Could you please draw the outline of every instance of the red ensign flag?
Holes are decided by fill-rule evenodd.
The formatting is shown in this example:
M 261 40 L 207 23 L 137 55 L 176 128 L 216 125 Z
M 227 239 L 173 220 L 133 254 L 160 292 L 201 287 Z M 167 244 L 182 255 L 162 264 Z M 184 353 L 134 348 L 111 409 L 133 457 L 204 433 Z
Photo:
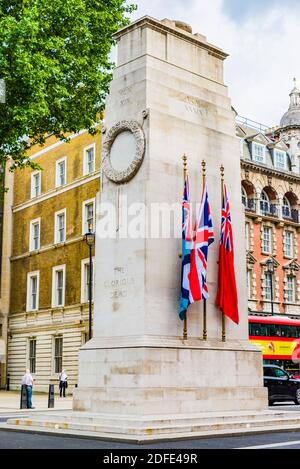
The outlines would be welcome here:
M 239 323 L 238 301 L 234 265 L 234 256 L 233 239 L 231 219 L 229 202 L 227 195 L 227 190 L 224 183 L 222 211 L 221 227 L 219 251 L 219 264 L 218 287 L 216 300 L 216 304 L 224 314 L 237 324 Z

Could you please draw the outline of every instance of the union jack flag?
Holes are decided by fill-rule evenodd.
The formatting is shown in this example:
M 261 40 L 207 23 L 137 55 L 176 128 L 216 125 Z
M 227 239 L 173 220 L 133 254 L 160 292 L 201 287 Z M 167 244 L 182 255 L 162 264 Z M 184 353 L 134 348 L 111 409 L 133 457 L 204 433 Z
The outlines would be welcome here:
M 230 252 L 233 251 L 233 239 L 231 219 L 230 208 L 227 193 L 227 189 L 225 183 L 224 185 L 224 189 L 222 209 L 221 227 L 220 238 L 220 244 L 223 244 L 226 250 Z
M 192 302 L 203 300 L 209 298 L 208 289 L 206 281 L 207 271 L 208 249 L 209 245 L 213 243 L 214 239 L 214 234 L 209 201 L 208 200 L 207 184 L 203 189 L 203 190 L 200 208 L 197 222 L 195 223 L 194 232 L 194 240 L 193 249 L 191 253 L 191 262 L 190 285 Z

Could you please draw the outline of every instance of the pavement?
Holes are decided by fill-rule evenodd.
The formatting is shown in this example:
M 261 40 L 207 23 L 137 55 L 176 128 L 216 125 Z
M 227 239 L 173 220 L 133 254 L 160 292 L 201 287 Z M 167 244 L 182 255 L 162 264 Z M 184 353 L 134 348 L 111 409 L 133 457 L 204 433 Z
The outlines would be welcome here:
M 35 410 L 19 409 L 20 397 L 20 391 L 0 391 L 0 449 L 57 449 L 61 448 L 78 449 L 110 449 L 114 450 L 137 449 L 141 450 L 154 449 L 158 450 L 173 449 L 252 449 L 300 449 L 300 431 L 295 429 L 288 431 L 278 429 L 276 433 L 270 431 L 266 431 L 259 434 L 229 435 L 197 438 L 193 437 L 185 440 L 177 441 L 146 442 L 142 445 L 131 442 L 112 441 L 108 439 L 94 438 L 88 434 L 84 435 L 79 433 L 73 435 L 59 434 L 50 430 L 43 434 L 34 430 L 22 432 L 14 428 L 6 429 L 6 419 L 38 416 L 42 412 L 64 411 L 72 409 L 72 396 L 61 398 L 55 394 L 55 409 L 48 409 L 48 395 L 44 393 L 34 393 L 33 400 Z M 269 410 L 281 410 L 293 413 L 299 411 L 299 406 L 286 404 L 273 405 Z
M 0 390 L 0 416 L 9 412 L 20 412 L 20 391 L 8 391 Z M 22 409 L 22 413 L 40 411 L 53 411 L 53 409 L 48 409 L 48 393 L 39 393 L 33 391 L 33 395 L 32 402 L 35 409 Z M 54 410 L 71 410 L 72 408 L 72 396 L 68 396 L 64 398 L 60 398 L 59 395 L 55 395 L 54 402 Z

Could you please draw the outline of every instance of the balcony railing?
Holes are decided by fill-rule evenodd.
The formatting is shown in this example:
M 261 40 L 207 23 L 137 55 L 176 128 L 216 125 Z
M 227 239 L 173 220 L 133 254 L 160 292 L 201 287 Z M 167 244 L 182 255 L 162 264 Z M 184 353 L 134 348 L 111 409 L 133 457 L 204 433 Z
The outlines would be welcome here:
M 279 218 L 280 214 L 280 206 L 276 204 L 271 204 L 263 200 L 260 200 L 260 214 L 264 216 L 269 216 Z M 300 223 L 299 210 L 297 209 L 292 209 L 286 206 L 281 206 L 282 218 L 291 221 L 295 223 Z M 256 213 L 257 205 L 257 200 L 253 198 L 254 199 L 242 197 L 242 202 L 245 207 L 245 210 L 249 212 Z
M 245 207 L 245 210 L 256 213 L 256 200 L 254 199 L 243 199 L 243 203 Z
M 267 202 L 263 201 L 261 201 L 260 204 L 260 211 L 262 215 L 267 216 L 278 217 L 279 215 L 278 205 L 274 204 L 268 204 Z
M 282 214 L 284 219 L 294 221 L 292 222 L 299 223 L 299 213 L 297 209 L 290 209 L 289 207 L 283 206 L 282 209 Z

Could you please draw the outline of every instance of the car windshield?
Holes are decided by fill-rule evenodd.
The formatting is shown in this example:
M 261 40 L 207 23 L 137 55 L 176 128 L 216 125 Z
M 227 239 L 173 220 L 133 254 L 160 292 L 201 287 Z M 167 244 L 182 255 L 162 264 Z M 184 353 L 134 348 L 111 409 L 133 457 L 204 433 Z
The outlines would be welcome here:
M 287 377 L 287 373 L 286 373 L 282 370 L 278 368 L 274 368 L 275 372 L 275 376 L 279 378 L 282 378 Z
M 280 378 L 286 378 L 290 375 L 283 370 L 279 368 L 273 367 L 264 367 L 264 376 Z

